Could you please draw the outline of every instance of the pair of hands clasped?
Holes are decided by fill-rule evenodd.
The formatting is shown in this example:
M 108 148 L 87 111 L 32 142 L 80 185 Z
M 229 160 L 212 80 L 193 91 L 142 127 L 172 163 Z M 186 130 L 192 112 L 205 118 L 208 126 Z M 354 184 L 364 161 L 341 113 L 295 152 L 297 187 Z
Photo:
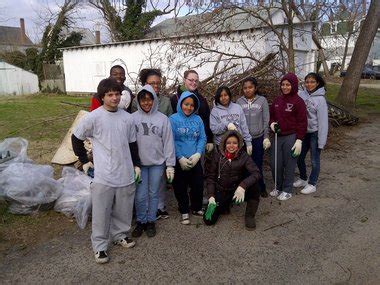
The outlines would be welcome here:
M 207 220 L 211 220 L 213 213 L 214 213 L 217 206 L 216 201 L 214 197 L 210 197 L 208 201 L 209 201 L 207 209 L 205 215 L 205 219 Z M 238 186 L 234 194 L 233 199 L 235 202 L 235 204 L 239 204 L 243 202 L 245 197 L 245 190 L 243 187 L 239 186 Z
M 166 172 L 167 182 L 171 184 L 174 178 L 174 174 L 175 172 L 174 167 L 170 166 L 167 166 L 166 168 Z M 141 183 L 141 171 L 140 167 L 136 166 L 134 168 L 134 173 L 135 183 Z
M 184 157 L 181 157 L 179 160 L 180 166 L 182 170 L 187 171 L 194 167 L 198 162 L 201 156 L 201 154 L 200 153 L 196 153 L 194 154 L 188 158 Z

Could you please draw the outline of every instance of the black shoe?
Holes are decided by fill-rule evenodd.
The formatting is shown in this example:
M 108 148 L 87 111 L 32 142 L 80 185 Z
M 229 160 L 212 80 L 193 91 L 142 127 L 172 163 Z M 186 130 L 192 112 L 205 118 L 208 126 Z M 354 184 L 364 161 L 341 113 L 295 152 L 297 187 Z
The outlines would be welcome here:
M 156 235 L 156 231 L 155 224 L 154 222 L 148 222 L 146 226 L 146 233 L 148 237 L 154 237 Z
M 109 258 L 106 251 L 99 251 L 95 253 L 95 258 L 96 262 L 100 264 L 107 263 L 109 260 Z
M 140 237 L 145 230 L 147 225 L 144 223 L 137 222 L 136 225 L 135 229 L 133 230 L 132 235 L 134 237 Z
M 166 210 L 162 210 L 158 209 L 157 211 L 156 218 L 157 216 L 157 220 L 163 218 L 161 219 L 165 219 L 169 218 L 169 215 L 167 211 Z
M 259 201 L 255 200 L 248 200 L 247 203 L 245 214 L 245 226 L 247 230 L 253 230 L 257 227 L 256 226 L 255 216 L 258 209 L 259 203 Z

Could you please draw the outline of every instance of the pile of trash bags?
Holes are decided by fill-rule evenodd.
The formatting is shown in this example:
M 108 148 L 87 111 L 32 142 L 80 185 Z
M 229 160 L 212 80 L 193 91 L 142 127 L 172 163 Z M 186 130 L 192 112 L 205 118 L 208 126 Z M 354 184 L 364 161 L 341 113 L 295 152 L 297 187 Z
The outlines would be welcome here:
M 88 218 L 91 213 L 91 203 L 90 186 L 92 179 L 82 172 L 70 167 L 63 167 L 62 176 L 59 180 L 54 180 L 54 170 L 52 166 L 35 164 L 32 160 L 27 157 L 27 153 L 28 141 L 19 137 L 6 139 L 0 143 L 0 199 L 4 199 L 9 205 L 8 211 L 13 214 L 29 215 L 40 211 L 53 209 L 64 214 L 69 217 L 75 217 L 79 227 L 83 229 L 86 225 Z

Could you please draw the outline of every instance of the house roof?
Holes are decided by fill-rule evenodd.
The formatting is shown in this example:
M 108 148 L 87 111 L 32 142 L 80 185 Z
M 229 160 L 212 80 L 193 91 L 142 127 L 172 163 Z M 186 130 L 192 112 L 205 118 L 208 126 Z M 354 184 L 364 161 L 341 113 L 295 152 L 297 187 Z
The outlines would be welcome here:
M 68 35 L 72 32 L 76 32 L 81 34 L 82 36 L 82 38 L 80 42 L 80 45 L 92 45 L 96 43 L 96 39 L 94 35 L 94 33 L 92 33 L 90 29 L 86 28 L 76 27 L 72 27 L 74 28 L 66 29 L 68 28 L 63 28 L 62 33 L 66 34 L 64 35 Z
M 196 35 L 212 33 L 220 33 L 245 30 L 253 28 L 258 28 L 264 26 L 262 21 L 256 17 L 252 16 L 251 11 L 256 13 L 265 20 L 272 16 L 279 11 L 280 11 L 278 7 L 270 7 L 269 14 L 267 9 L 256 10 L 253 8 L 241 8 L 237 7 L 235 8 L 229 8 L 215 9 L 214 11 L 206 13 L 194 15 L 190 15 L 168 19 L 165 20 L 151 28 L 144 38 L 168 37 L 181 35 L 182 36 Z
M 31 46 L 34 45 L 27 35 L 25 35 L 25 41 L 26 42 L 22 43 L 21 34 L 21 29 L 22 28 L 18 27 L 0 26 L 0 44 L 3 45 L 27 46 Z
M 267 28 L 267 26 L 260 20 L 248 13 L 248 8 L 241 9 L 241 8 L 220 9 L 218 14 L 215 10 L 213 12 L 174 18 L 165 20 L 150 29 L 150 30 L 143 39 L 125 41 L 99 44 L 93 45 L 86 45 L 61 48 L 59 50 L 67 50 L 89 48 L 97 48 L 107 46 L 125 45 L 146 42 L 163 40 L 164 39 L 173 39 L 190 37 L 202 35 L 210 35 L 222 33 L 241 31 L 247 31 L 255 29 Z M 281 10 L 277 7 L 270 7 L 270 17 L 273 17 L 274 14 Z M 265 20 L 269 18 L 267 10 L 263 10 L 259 13 Z M 275 23 L 273 24 L 277 26 L 287 25 L 283 22 Z M 312 22 L 305 22 L 301 24 L 308 24 Z M 294 25 L 298 25 L 298 22 L 294 22 Z

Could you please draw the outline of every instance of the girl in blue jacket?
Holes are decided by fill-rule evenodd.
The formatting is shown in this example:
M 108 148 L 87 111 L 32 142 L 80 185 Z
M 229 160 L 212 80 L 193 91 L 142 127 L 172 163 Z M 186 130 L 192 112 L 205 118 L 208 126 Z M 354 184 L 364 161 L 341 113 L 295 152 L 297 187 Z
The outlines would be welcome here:
M 189 215 L 191 209 L 193 215 L 202 216 L 203 214 L 202 208 L 203 190 L 203 171 L 200 160 L 201 155 L 204 151 L 206 143 L 206 136 L 202 119 L 195 114 L 198 110 L 200 104 L 198 99 L 192 92 L 186 91 L 181 95 L 177 104 L 177 113 L 170 116 L 170 120 L 172 128 L 175 146 L 175 153 L 177 162 L 175 168 L 175 176 L 173 182 L 174 193 L 178 203 L 179 210 L 182 215 L 181 223 L 185 225 L 190 224 Z M 190 193 L 186 190 L 190 187 Z

